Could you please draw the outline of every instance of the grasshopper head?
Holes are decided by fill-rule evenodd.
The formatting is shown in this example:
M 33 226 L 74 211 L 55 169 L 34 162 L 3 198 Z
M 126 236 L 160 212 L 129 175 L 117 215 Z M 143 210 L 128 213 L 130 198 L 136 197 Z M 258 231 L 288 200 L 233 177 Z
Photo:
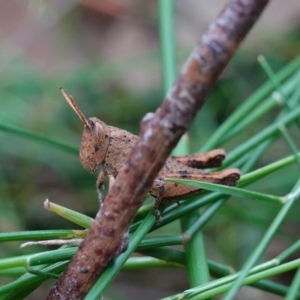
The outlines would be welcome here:
M 88 170 L 92 172 L 95 172 L 99 166 L 104 160 L 106 156 L 107 149 L 109 145 L 109 134 L 108 127 L 105 123 L 94 117 L 87 119 L 87 125 L 84 125 L 84 129 L 81 142 L 80 153 L 80 157 L 82 165 Z
M 81 111 L 78 107 L 75 101 L 72 96 L 68 96 L 61 88 L 63 95 L 69 104 L 79 117 L 84 125 L 84 129 L 81 142 L 80 153 L 80 159 L 82 164 L 84 168 L 94 173 L 97 169 L 105 159 L 107 150 L 109 145 L 109 131 L 108 127 L 105 123 L 94 117 L 87 119 L 85 117 Z

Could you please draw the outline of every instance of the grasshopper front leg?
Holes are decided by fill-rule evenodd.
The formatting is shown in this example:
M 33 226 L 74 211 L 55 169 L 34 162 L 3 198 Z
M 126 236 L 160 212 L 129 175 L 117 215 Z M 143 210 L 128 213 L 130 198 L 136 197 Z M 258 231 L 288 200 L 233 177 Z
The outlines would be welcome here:
M 106 177 L 108 176 L 109 182 L 108 190 L 112 187 L 115 181 L 115 179 L 113 175 L 108 175 L 107 174 L 103 169 L 99 174 L 96 182 L 96 186 L 98 194 L 98 197 L 100 204 L 101 205 L 103 201 L 103 197 L 102 192 L 103 187 Z
M 105 181 L 105 179 L 107 175 L 105 171 L 103 170 L 102 169 L 98 176 L 96 183 L 97 192 L 98 194 L 98 198 L 100 205 L 101 206 L 103 202 L 103 198 L 102 191 L 103 185 Z
M 158 177 L 159 178 L 156 178 L 153 184 L 152 189 L 155 189 L 157 192 L 155 202 L 153 206 L 154 213 L 157 219 L 159 224 L 162 223 L 162 218 L 159 210 L 159 206 L 161 205 L 164 195 L 165 191 L 166 183 L 162 178 Z M 151 191 L 150 192 L 151 194 Z

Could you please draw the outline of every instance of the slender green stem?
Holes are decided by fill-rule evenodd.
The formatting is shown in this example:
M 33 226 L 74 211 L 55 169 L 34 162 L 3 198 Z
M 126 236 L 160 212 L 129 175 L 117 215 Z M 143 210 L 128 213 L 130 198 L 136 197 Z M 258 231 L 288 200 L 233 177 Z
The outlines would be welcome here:
M 185 235 L 193 237 L 196 232 L 197 232 L 204 227 L 204 226 L 220 208 L 225 204 L 226 200 L 227 199 L 220 199 L 209 206 L 193 224 L 192 223 L 185 232 Z
M 258 289 L 281 296 L 285 296 L 288 293 L 289 287 L 286 286 L 278 283 L 273 282 L 270 280 L 266 280 L 264 279 L 250 285 Z M 299 291 L 296 299 L 295 297 L 295 300 L 297 299 L 299 300 L 300 298 L 300 293 Z
M 257 181 L 263 177 L 289 165 L 295 162 L 295 158 L 296 159 L 294 155 L 292 155 L 282 159 L 263 167 L 242 176 L 238 183 L 239 186 L 245 186 L 254 182 Z M 297 157 L 300 157 L 300 152 L 298 152 Z
M 279 197 L 263 193 L 251 191 L 243 189 L 230 186 L 225 186 L 217 184 L 192 180 L 180 179 L 171 178 L 167 178 L 168 181 L 170 181 L 188 185 L 191 186 L 201 189 L 208 190 L 216 192 L 223 193 L 228 195 L 235 196 L 243 198 L 248 198 L 256 200 L 260 200 L 270 202 L 283 204 L 285 200 L 281 197 Z
M 219 141 L 222 140 L 223 136 L 227 134 L 231 129 L 235 127 L 235 125 L 245 118 L 248 114 L 251 111 L 266 97 L 272 92 L 273 88 L 273 84 L 269 81 L 263 85 L 251 96 L 219 127 L 201 149 L 202 152 L 215 148 L 219 145 Z M 289 77 L 299 69 L 300 63 L 300 55 L 288 65 L 279 72 L 276 76 L 278 82 L 282 82 L 286 81 Z
M 275 75 L 267 61 L 263 55 L 259 55 L 258 58 L 258 60 L 263 68 L 267 74 L 269 78 L 274 86 L 274 87 L 280 94 L 280 98 L 283 99 L 283 103 L 286 109 L 286 111 L 291 111 L 293 107 L 292 108 L 292 103 L 286 100 L 288 100 L 288 96 L 286 92 L 280 83 L 277 79 L 276 75 Z M 298 120 L 296 120 L 296 123 L 299 129 L 300 129 L 300 125 Z M 297 76 L 295 77 L 298 77 L 298 73 Z M 295 90 L 295 89 L 296 88 L 292 89 Z
M 286 96 L 279 81 L 277 79 L 276 75 L 275 75 L 267 61 L 263 55 L 259 55 L 258 58 L 258 62 L 259 62 L 266 73 L 269 79 L 272 83 L 275 89 L 281 94 L 284 99 L 287 105 Z
M 175 50 L 174 27 L 174 0 L 159 0 L 158 4 L 159 12 L 160 36 L 160 42 L 161 46 L 164 89 L 165 93 L 170 89 L 176 77 L 176 59 Z M 194 234 L 193 238 L 186 244 L 184 246 L 186 253 L 188 270 L 191 287 L 209 280 L 209 276 L 204 244 L 202 234 L 200 231 Z M 181 221 L 184 230 L 184 224 L 188 224 L 192 223 L 199 218 L 198 213 L 193 212 L 193 213 L 184 217 Z M 179 152 L 179 148 L 181 148 L 181 154 L 187 153 L 182 149 L 187 150 L 188 148 L 188 141 L 186 138 L 182 138 L 179 144 L 176 148 L 174 152 Z M 195 267 L 196 266 L 201 266 L 201 268 Z
M 283 95 L 278 92 L 273 92 L 272 95 L 254 108 L 245 115 L 243 119 L 239 122 L 224 135 L 221 140 L 218 140 L 219 144 L 223 143 L 244 130 L 247 126 L 248 127 L 264 116 L 274 108 L 279 106 L 280 107 L 285 107 L 287 112 L 291 111 L 291 107 L 293 106 L 292 101 L 291 103 L 287 102 L 283 97 Z M 288 96 L 295 90 L 298 85 L 299 79 L 299 74 L 296 74 L 290 79 L 285 83 L 283 91 Z
M 1 270 L 0 271 L 0 276 L 13 277 L 23 275 L 26 271 L 24 267 L 15 267 L 17 268 L 12 268 Z
M 150 249 L 146 251 L 142 251 L 140 252 L 146 255 L 150 255 L 152 257 L 158 258 L 158 260 L 154 260 L 149 257 L 133 257 L 128 259 L 122 270 L 132 270 L 144 268 L 163 267 L 170 264 L 170 268 L 182 268 L 185 263 L 185 256 L 183 252 L 174 249 L 160 248 L 158 249 Z M 268 291 L 268 292 L 283 296 L 287 294 L 288 290 L 288 287 L 268 280 L 262 280 L 251 285 L 261 290 Z M 208 263 L 211 274 L 216 277 L 222 277 L 230 275 L 236 278 L 237 274 L 233 274 L 234 270 L 229 266 L 209 260 Z M 257 267 L 252 270 L 251 275 L 255 272 L 261 271 L 275 266 L 279 264 L 279 260 L 275 259 Z M 214 285 L 214 282 L 210 283 Z M 232 283 L 232 277 L 231 278 Z
M 177 72 L 176 69 L 176 62 L 175 41 L 174 36 L 175 38 L 174 27 L 175 29 L 174 20 L 174 0 L 159 0 L 158 3 L 159 29 L 160 37 L 161 57 L 161 61 L 163 76 L 164 90 L 165 94 L 171 87 L 175 80 Z
M 296 242 L 291 246 L 284 251 L 279 255 L 278 254 L 277 259 L 281 262 L 285 260 L 294 253 L 300 249 L 300 240 L 299 240 Z
M 185 265 L 181 264 L 175 262 L 163 260 L 151 257 L 145 256 L 141 257 L 132 257 L 128 259 L 122 268 L 122 270 L 138 270 L 148 268 L 146 269 L 153 268 L 168 268 L 185 269 Z
M 197 227 L 189 237 L 190 240 L 186 243 L 184 245 L 186 256 L 186 260 L 189 278 L 190 287 L 194 287 L 200 284 L 207 283 L 210 279 L 208 263 L 205 246 L 204 238 L 200 226 Z M 187 231 L 191 226 L 201 218 L 200 214 L 196 211 L 192 211 L 191 213 L 184 216 L 181 220 L 181 227 L 183 232 Z
M 77 247 L 71 247 L 73 248 L 60 249 L 51 251 L 47 251 L 39 253 L 28 255 L 18 256 L 16 257 L 0 259 L 0 269 L 5 269 L 25 266 L 29 259 L 30 263 L 30 266 L 33 266 L 43 264 L 53 263 L 58 262 L 64 260 L 68 260 L 73 256 L 76 251 Z
M 294 269 L 300 266 L 300 259 L 287 263 L 261 272 L 249 276 L 243 280 L 242 285 L 248 285 L 263 279 L 277 275 Z M 207 298 L 215 296 L 225 292 L 234 285 L 233 283 L 230 283 L 223 285 L 214 289 L 210 291 L 205 292 L 200 295 L 198 295 L 197 299 L 207 299 Z M 191 296 L 190 299 L 194 299 Z
M 232 267 L 221 263 L 209 260 L 208 259 L 209 263 L 209 267 L 211 275 L 218 278 L 218 277 L 222 277 L 230 275 L 231 275 L 236 272 L 235 271 Z
M 277 122 L 274 123 L 263 130 L 242 144 L 234 150 L 228 155 L 226 160 L 223 166 L 227 166 L 231 164 L 236 160 L 249 151 L 253 149 L 264 141 L 270 137 L 279 135 L 279 126 L 283 124 L 287 126 L 292 124 L 300 115 L 300 107 L 297 107 L 291 112 L 286 115 Z
M 241 168 L 242 173 L 246 173 L 250 171 L 253 167 L 259 160 L 263 154 L 269 146 L 275 139 L 275 137 L 271 137 L 269 138 L 260 144 L 254 149 L 246 154 L 247 158 Z
M 201 284 L 208 282 L 210 278 L 205 246 L 203 235 L 201 230 L 196 230 L 191 238 L 189 242 L 184 245 L 186 256 L 186 261 L 189 277 L 189 281 L 191 288 Z M 182 230 L 185 231 L 195 223 L 199 219 L 200 215 L 197 213 L 193 213 L 190 215 L 188 215 L 184 218 L 182 218 Z
M 257 121 L 264 116 L 274 108 L 279 106 L 281 103 L 276 99 L 272 96 L 265 101 L 255 109 L 252 111 L 242 120 L 233 128 L 222 137 L 222 140 L 218 141 L 221 143 L 226 141 L 233 137 L 249 126 Z
M 275 139 L 277 137 L 273 136 L 270 136 L 260 144 L 252 151 L 247 153 L 247 158 L 241 169 L 243 173 L 247 172 L 252 169 L 252 168 L 257 162 L 268 147 Z M 297 84 L 293 86 L 293 94 L 289 100 L 290 104 L 289 106 L 286 105 L 287 110 L 281 112 L 277 118 L 275 119 L 278 121 L 287 114 L 288 111 L 291 111 L 290 107 L 294 107 L 293 108 L 297 107 L 298 100 L 300 96 L 300 87 L 298 83 L 299 79 L 299 71 L 293 78 L 292 82 L 296 79 L 295 83 Z M 276 96 L 274 95 L 279 95 L 279 99 L 282 96 L 278 93 L 272 95 Z
M 59 278 L 59 275 L 54 273 L 48 272 L 42 271 L 44 270 L 39 270 L 39 268 L 34 268 L 30 266 L 30 260 L 29 258 L 26 262 L 25 267 L 26 271 L 29 273 L 40 276 L 48 278 L 52 278 L 57 279 Z
M 161 248 L 156 248 L 148 249 L 140 251 L 139 252 L 145 255 L 149 256 L 162 260 L 173 262 L 183 265 L 186 265 L 186 256 L 184 252 L 174 249 L 167 247 L 159 247 Z
M 184 252 L 175 249 L 163 247 L 159 248 L 155 248 L 139 251 L 140 253 L 163 260 L 170 262 L 173 262 L 182 265 L 186 265 L 186 256 Z M 223 276 L 230 275 L 234 273 L 234 271 L 231 267 L 214 261 L 208 260 L 208 263 L 209 269 L 213 276 Z
M 142 240 L 137 249 L 140 251 L 140 250 L 157 247 L 161 247 L 175 245 L 179 245 L 184 243 L 183 237 L 182 235 L 178 235 L 176 236 L 159 236 L 144 238 L 146 239 Z
M 33 274 L 29 273 L 26 273 L 16 280 L 8 284 L 4 285 L 0 287 L 0 299 L 4 299 L 4 295 L 7 295 L 8 291 L 10 293 L 8 297 L 4 300 L 12 299 L 10 300 L 19 299 L 17 295 L 22 292 L 23 288 L 24 289 L 26 290 L 27 286 L 32 285 L 36 288 L 37 287 L 44 281 L 45 281 L 46 277 L 42 276 L 37 276 Z M 69 261 L 61 261 L 63 262 L 58 262 L 53 264 L 49 266 L 39 266 L 39 269 L 43 271 L 44 272 L 49 272 L 59 274 L 65 267 L 68 262 Z
M 300 158 L 297 154 L 298 150 L 291 136 L 288 132 L 285 126 L 283 125 L 279 127 L 280 130 L 293 154 L 295 155 L 295 159 L 298 166 L 299 169 L 300 167 Z
M 179 294 L 163 298 L 164 300 L 195 299 L 207 299 L 218 295 L 228 291 L 233 284 L 235 279 L 241 274 L 237 273 L 213 281 L 209 283 L 202 285 L 192 289 L 187 290 Z M 276 259 L 260 265 L 254 268 L 249 272 L 249 276 L 243 280 L 242 285 L 249 285 L 257 282 L 263 279 L 300 267 L 300 259 L 295 260 L 281 265 L 277 265 L 280 263 Z
M 258 289 L 266 291 L 270 293 L 276 294 L 282 296 L 286 295 L 288 291 L 288 287 L 284 285 L 273 282 L 269 280 L 263 280 L 257 282 L 250 285 Z M 218 278 L 223 277 L 230 275 L 232 275 L 235 271 L 229 266 L 222 264 L 210 261 L 209 262 L 209 266 L 211 273 L 213 276 Z M 272 266 L 275 266 L 280 262 L 276 259 L 275 259 L 270 262 L 272 262 Z M 298 294 L 298 298 L 300 299 L 300 291 Z M 248 274 L 253 273 L 252 270 Z M 256 267 L 260 269 L 261 266 Z M 267 263 L 270 267 L 271 267 L 269 263 Z
M 44 203 L 44 207 L 48 210 L 78 225 L 83 227 L 84 228 L 89 229 L 92 225 L 94 220 L 92 218 L 80 213 L 70 209 L 54 203 L 47 200 Z
M 279 212 L 255 250 L 243 267 L 241 272 L 239 276 L 232 286 L 229 292 L 225 295 L 224 300 L 228 300 L 233 299 L 243 282 L 247 275 L 250 270 L 262 255 L 268 245 L 290 209 L 296 200 L 299 196 L 300 188 L 300 180 L 298 180 L 290 194 L 286 196 L 287 201 Z
M 41 240 L 56 239 L 63 239 L 80 238 L 84 238 L 86 231 L 84 230 L 40 230 L 36 231 L 32 231 L 10 232 L 0 233 L 0 242 L 15 241 Z
M 78 147 L 71 146 L 55 140 L 46 137 L 42 135 L 37 134 L 37 133 L 26 130 L 22 128 L 17 127 L 5 124 L 0 124 L 0 130 L 7 132 L 12 133 L 21 137 L 37 142 L 53 147 L 66 152 L 72 154 L 78 155 L 79 149 L 78 151 Z
M 300 266 L 297 271 L 295 276 L 294 276 L 293 280 L 286 297 L 285 299 L 288 300 L 292 300 L 296 299 L 299 293 L 300 287 Z

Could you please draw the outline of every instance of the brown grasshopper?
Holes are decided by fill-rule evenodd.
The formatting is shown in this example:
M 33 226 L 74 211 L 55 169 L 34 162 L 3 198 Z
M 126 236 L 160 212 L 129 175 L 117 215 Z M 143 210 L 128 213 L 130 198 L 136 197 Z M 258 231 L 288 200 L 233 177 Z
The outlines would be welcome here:
M 100 165 L 103 168 L 98 176 L 96 184 L 100 201 L 102 201 L 101 189 L 107 176 L 109 177 L 111 184 L 117 176 L 119 170 L 125 162 L 131 150 L 134 146 L 139 137 L 122 129 L 111 126 L 94 117 L 87 119 L 80 110 L 72 96 L 68 96 L 62 88 L 61 91 L 66 100 L 84 124 L 84 129 L 81 142 L 80 153 L 80 159 L 83 167 L 94 173 Z M 216 149 L 203 154 L 180 156 L 170 156 L 156 178 L 149 192 L 156 200 L 153 208 L 158 220 L 161 221 L 160 213 L 158 209 L 159 205 L 168 203 L 175 202 L 177 198 L 192 194 L 201 190 L 201 189 L 164 180 L 165 177 L 176 178 L 184 178 L 207 182 L 216 183 L 233 186 L 240 177 L 240 171 L 237 169 L 231 169 L 223 170 L 218 172 L 206 173 L 201 170 L 203 168 L 212 168 L 220 166 L 226 155 L 224 149 Z

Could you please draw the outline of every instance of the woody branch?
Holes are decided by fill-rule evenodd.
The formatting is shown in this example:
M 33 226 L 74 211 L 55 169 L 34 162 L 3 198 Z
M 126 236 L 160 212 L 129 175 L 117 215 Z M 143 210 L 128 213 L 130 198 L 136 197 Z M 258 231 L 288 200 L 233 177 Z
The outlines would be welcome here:
M 95 221 L 83 242 L 55 286 L 49 294 L 48 299 L 82 299 L 107 266 L 120 252 L 126 234 L 137 210 L 141 205 L 156 176 L 180 138 L 188 129 L 196 114 L 205 102 L 210 91 L 221 73 L 230 60 L 239 45 L 260 15 L 268 1 L 264 0 L 232 0 L 225 7 L 203 36 L 200 42 L 191 54 L 181 71 L 177 79 L 160 108 L 153 114 L 147 114 L 142 121 L 139 140 L 131 152 L 127 161 L 121 169 L 101 208 L 97 214 Z

